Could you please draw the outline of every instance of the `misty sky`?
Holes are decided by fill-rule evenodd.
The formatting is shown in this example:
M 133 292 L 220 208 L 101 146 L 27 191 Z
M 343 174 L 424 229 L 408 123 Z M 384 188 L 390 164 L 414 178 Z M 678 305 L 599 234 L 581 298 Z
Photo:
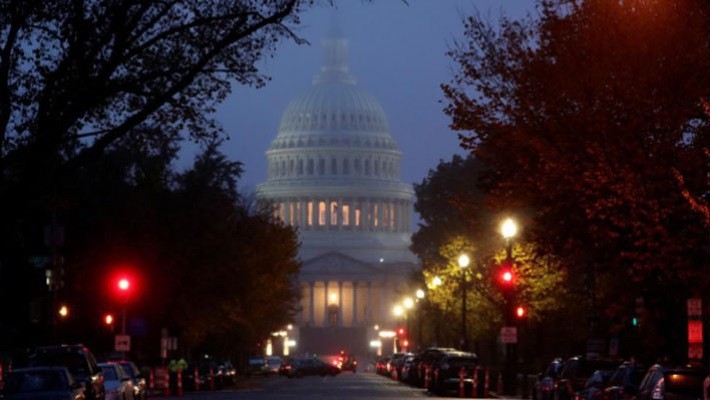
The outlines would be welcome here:
M 533 0 L 408 0 L 407 5 L 398 0 L 377 0 L 373 2 L 358 0 L 338 0 L 336 6 L 341 30 L 349 41 L 349 70 L 360 86 L 378 99 L 388 118 L 390 132 L 402 151 L 402 180 L 411 183 L 420 183 L 441 159 L 449 160 L 454 153 L 463 154 L 455 135 L 448 127 L 450 120 L 443 113 L 444 104 L 440 84 L 450 80 L 454 63 L 444 54 L 454 40 L 463 38 L 462 13 L 468 15 L 476 9 L 496 21 L 501 12 L 512 17 L 518 17 L 533 9 Z M 260 64 L 263 71 L 273 79 L 264 87 L 259 89 L 235 85 L 232 94 L 220 108 L 216 116 L 231 139 L 222 148 L 231 159 L 243 162 L 245 171 L 239 185 L 241 193 L 253 192 L 257 184 L 266 180 L 267 166 L 265 152 L 276 135 L 281 116 L 288 103 L 297 95 L 309 88 L 322 63 L 322 50 L 320 42 L 331 23 L 333 7 L 321 4 L 302 15 L 302 23 L 295 33 L 309 41 L 311 45 L 282 44 L 274 57 Z M 191 158 L 185 157 L 182 162 L 191 165 Z

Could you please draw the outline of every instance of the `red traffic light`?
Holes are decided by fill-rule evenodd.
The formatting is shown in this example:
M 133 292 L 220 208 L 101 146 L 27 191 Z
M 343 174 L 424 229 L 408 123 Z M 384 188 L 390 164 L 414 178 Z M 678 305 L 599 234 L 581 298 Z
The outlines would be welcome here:
M 130 280 L 129 279 L 124 277 L 124 278 L 119 279 L 119 280 L 117 284 L 118 289 L 125 292 L 129 290 L 131 286 L 130 284 Z
M 516 278 L 513 268 L 509 265 L 506 264 L 501 267 L 498 273 L 498 279 L 501 285 L 505 287 L 510 287 L 514 285 Z
M 516 317 L 521 318 L 525 317 L 527 312 L 526 313 L 526 309 L 522 306 L 517 306 L 515 312 Z
M 406 329 L 402 327 L 399 327 L 397 331 L 397 335 L 398 337 L 402 337 L 406 336 Z

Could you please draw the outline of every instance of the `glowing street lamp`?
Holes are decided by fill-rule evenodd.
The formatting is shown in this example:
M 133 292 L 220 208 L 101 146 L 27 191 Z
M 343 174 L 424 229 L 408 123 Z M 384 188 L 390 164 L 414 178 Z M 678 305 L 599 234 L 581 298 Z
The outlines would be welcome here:
M 467 351 L 468 349 L 466 318 L 466 271 L 470 263 L 470 257 L 466 254 L 461 254 L 458 259 L 458 264 L 461 269 L 461 282 L 462 304 L 461 318 L 462 318 L 461 328 L 462 340 L 461 342 L 462 346 L 462 350 Z
M 66 305 L 62 305 L 59 309 L 58 312 L 59 316 L 63 319 L 67 317 L 69 314 L 69 309 Z

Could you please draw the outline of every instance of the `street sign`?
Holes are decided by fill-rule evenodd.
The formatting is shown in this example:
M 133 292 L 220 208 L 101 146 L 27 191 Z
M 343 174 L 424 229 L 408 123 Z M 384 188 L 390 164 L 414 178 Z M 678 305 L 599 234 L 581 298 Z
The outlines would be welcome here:
M 131 339 L 130 335 L 116 335 L 115 338 L 115 351 L 120 352 L 125 352 L 130 351 L 131 343 Z
M 517 328 L 515 327 L 501 327 L 500 335 L 501 337 L 501 342 L 504 343 L 517 343 Z

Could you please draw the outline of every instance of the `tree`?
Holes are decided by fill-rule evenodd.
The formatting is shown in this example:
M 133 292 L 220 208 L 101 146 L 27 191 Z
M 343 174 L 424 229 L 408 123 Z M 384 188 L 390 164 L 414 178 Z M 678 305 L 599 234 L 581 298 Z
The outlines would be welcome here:
M 20 166 L 44 173 L 74 170 L 116 141 L 141 127 L 159 125 L 164 132 L 188 132 L 194 138 L 213 138 L 221 129 L 209 116 L 229 92 L 233 82 L 261 86 L 267 78 L 255 67 L 256 61 L 271 54 L 280 40 L 290 39 L 302 42 L 289 29 L 289 25 L 298 23 L 298 12 L 311 2 L 307 0 L 282 0 L 269 2 L 239 1 L 76 1 L 31 2 L 7 0 L 0 3 L 0 169 L 2 179 L 8 169 Z
M 533 222 L 526 230 L 538 249 L 560 257 L 570 274 L 587 275 L 587 288 L 602 309 L 619 311 L 612 318 L 633 307 L 633 297 L 646 295 L 652 287 L 654 296 L 674 297 L 680 290 L 707 294 L 710 218 L 708 177 L 710 165 L 708 113 L 702 109 L 710 94 L 710 5 L 702 0 L 662 1 L 551 1 L 538 1 L 539 19 L 529 17 L 517 21 L 502 17 L 498 29 L 476 14 L 464 20 L 466 40 L 457 44 L 449 53 L 461 68 L 443 89 L 449 101 L 446 111 L 452 118 L 452 128 L 460 132 L 461 144 L 489 167 L 490 203 L 501 209 L 516 208 L 534 209 Z M 608 282 L 612 285 L 603 287 L 593 283 Z
M 497 274 L 505 256 L 505 244 L 498 231 L 501 219 L 498 212 L 485 203 L 487 197 L 480 180 L 486 174 L 485 166 L 473 157 L 463 158 L 455 154 L 450 162 L 441 161 L 422 183 L 415 185 L 416 199 L 415 208 L 421 216 L 420 228 L 413 236 L 412 249 L 424 263 L 423 276 L 430 291 L 429 298 L 443 313 L 453 318 L 460 316 L 461 298 L 461 270 L 457 262 L 458 256 L 465 252 L 473 259 L 466 272 L 467 300 L 471 310 L 475 310 L 468 319 L 468 330 L 474 338 L 494 337 L 505 320 L 502 293 L 497 283 Z M 543 318 L 560 313 L 563 304 L 573 299 L 565 286 L 569 284 L 555 257 L 537 253 L 533 245 L 520 238 L 513 248 L 517 275 L 516 290 L 517 300 L 528 307 L 528 319 L 536 322 Z M 437 284 L 433 283 L 435 277 L 439 277 L 441 282 Z

